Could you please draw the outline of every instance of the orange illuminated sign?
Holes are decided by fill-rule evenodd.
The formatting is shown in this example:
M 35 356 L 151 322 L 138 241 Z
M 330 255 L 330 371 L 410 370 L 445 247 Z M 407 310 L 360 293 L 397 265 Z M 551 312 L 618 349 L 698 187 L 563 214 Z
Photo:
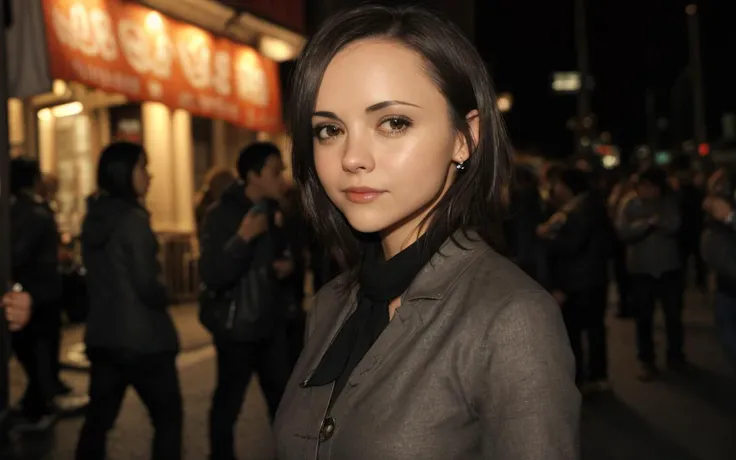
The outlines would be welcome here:
M 75 81 L 112 92 L 121 93 L 134 100 L 160 102 L 172 108 L 184 109 L 196 115 L 226 120 L 253 130 L 274 132 L 281 128 L 281 102 L 277 64 L 257 53 L 254 49 L 214 35 L 197 27 L 173 20 L 155 11 L 136 4 L 119 0 L 43 0 L 51 74 L 54 78 Z

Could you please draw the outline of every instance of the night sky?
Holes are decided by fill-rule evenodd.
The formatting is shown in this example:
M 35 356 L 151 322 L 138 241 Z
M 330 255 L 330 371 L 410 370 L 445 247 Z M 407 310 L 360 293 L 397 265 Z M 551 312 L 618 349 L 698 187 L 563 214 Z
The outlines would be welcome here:
M 611 131 L 614 142 L 626 149 L 646 141 L 646 88 L 656 95 L 658 117 L 670 118 L 672 111 L 672 88 L 688 64 L 689 54 L 685 6 L 691 2 L 684 0 L 588 0 L 588 23 L 591 69 L 595 81 L 593 111 L 598 116 L 600 129 Z M 560 156 L 569 154 L 572 149 L 572 134 L 566 129 L 566 121 L 576 113 L 575 96 L 556 95 L 551 88 L 551 74 L 555 71 L 576 70 L 574 31 L 574 0 L 477 0 L 476 44 L 489 64 L 498 90 L 511 92 L 514 97 L 514 107 L 507 117 L 509 129 L 518 147 L 534 148 L 547 155 Z M 709 138 L 713 142 L 721 137 L 720 117 L 723 112 L 736 112 L 736 23 L 736 0 L 699 0 Z M 663 144 L 670 143 L 673 136 L 665 131 L 660 138 Z

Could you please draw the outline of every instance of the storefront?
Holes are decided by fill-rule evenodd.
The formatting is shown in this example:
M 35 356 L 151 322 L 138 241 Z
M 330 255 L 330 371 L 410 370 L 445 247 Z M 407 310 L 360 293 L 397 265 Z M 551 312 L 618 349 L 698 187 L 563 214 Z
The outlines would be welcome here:
M 256 33 L 240 24 L 228 26 L 228 37 L 249 37 L 253 48 L 198 27 L 196 19 L 176 14 L 192 23 L 175 20 L 159 11 L 127 0 L 42 0 L 49 73 L 54 80 L 52 91 L 9 103 L 12 153 L 38 155 L 44 172 L 58 176 L 59 223 L 62 231 L 77 235 L 85 209 L 85 198 L 94 191 L 97 159 L 102 148 L 112 140 L 123 139 L 141 143 L 147 149 L 153 181 L 148 203 L 154 228 L 160 234 L 191 235 L 194 229 L 193 199 L 207 170 L 214 166 L 231 168 L 239 148 L 257 139 L 268 139 L 284 145 L 278 65 L 274 59 L 291 59 L 299 47 L 292 33 L 267 23 Z M 214 19 L 226 7 L 206 0 L 182 0 L 178 2 L 158 1 L 167 10 L 175 10 L 177 3 L 196 5 L 196 12 L 203 26 L 213 29 Z M 247 22 L 257 30 L 257 18 L 249 17 Z
M 149 170 L 153 177 L 147 204 L 155 231 L 160 237 L 165 278 L 176 301 L 194 300 L 197 289 L 197 251 L 194 215 L 195 197 L 209 169 L 216 167 L 233 168 L 239 149 L 256 140 L 271 140 L 287 151 L 288 140 L 283 130 L 279 62 L 293 59 L 305 41 L 300 34 L 210 0 L 42 0 L 32 20 L 39 32 L 36 41 L 46 42 L 45 48 L 27 69 L 48 69 L 48 75 L 26 74 L 26 79 L 35 78 L 44 89 L 8 102 L 11 154 L 38 156 L 43 172 L 58 178 L 57 215 L 60 231 L 71 242 L 78 235 L 86 209 L 86 199 L 96 188 L 96 164 L 101 150 L 114 139 L 142 143 L 149 155 Z M 15 13 L 20 16 L 33 9 L 21 1 L 15 4 L 26 6 Z

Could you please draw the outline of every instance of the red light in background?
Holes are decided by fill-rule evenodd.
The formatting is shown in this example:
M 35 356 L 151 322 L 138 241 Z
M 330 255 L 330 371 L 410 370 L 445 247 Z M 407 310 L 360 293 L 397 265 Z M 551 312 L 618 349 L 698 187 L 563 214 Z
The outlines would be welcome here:
M 708 143 L 700 143 L 698 147 L 698 154 L 701 156 L 705 156 L 709 155 L 710 151 L 710 147 Z

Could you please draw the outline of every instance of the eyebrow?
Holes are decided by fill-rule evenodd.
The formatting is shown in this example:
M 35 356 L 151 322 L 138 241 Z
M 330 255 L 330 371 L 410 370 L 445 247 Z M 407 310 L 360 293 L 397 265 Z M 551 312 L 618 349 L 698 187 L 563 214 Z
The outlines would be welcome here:
M 318 111 L 313 113 L 313 117 L 322 117 L 332 119 L 337 121 L 341 121 L 339 117 L 333 112 L 327 111 Z
M 418 105 L 407 102 L 396 100 L 389 100 L 374 104 L 366 108 L 366 112 L 370 113 L 373 112 L 379 111 L 386 108 L 397 105 L 404 105 L 413 107 L 422 108 Z M 333 112 L 327 111 L 318 111 L 313 113 L 313 117 L 322 117 L 331 119 L 341 121 L 339 117 Z
M 396 105 L 403 105 L 415 107 L 420 108 L 418 105 L 407 102 L 396 100 L 389 100 L 374 104 L 370 106 L 366 109 L 366 112 L 373 112 L 377 111 Z

